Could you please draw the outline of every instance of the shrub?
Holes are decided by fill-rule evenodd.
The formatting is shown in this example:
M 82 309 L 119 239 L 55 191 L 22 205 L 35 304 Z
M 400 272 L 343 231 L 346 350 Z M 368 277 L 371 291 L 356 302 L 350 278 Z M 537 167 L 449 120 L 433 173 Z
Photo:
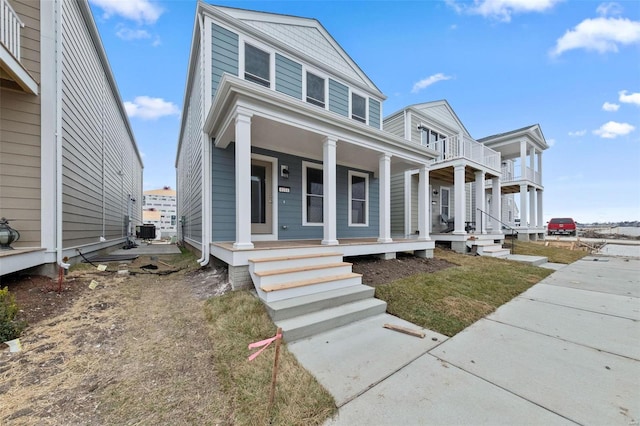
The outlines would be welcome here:
M 0 289 L 0 342 L 3 342 L 15 339 L 19 337 L 26 326 L 26 323 L 15 319 L 16 315 L 18 312 L 19 308 L 15 300 L 15 296 L 9 292 L 8 287 L 3 288 L 5 289 Z

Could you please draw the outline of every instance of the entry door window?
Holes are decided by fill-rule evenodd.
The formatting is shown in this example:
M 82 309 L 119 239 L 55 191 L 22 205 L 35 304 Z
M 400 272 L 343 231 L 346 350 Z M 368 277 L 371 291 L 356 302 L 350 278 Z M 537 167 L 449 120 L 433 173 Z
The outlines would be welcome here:
M 252 160 L 251 171 L 251 212 L 252 234 L 268 234 L 272 232 L 272 202 L 271 204 L 272 192 L 271 176 L 272 170 L 271 163 L 256 160 Z
M 445 216 L 449 219 L 451 219 L 450 212 L 450 190 L 449 188 L 441 187 L 441 192 L 440 190 L 441 198 L 441 216 Z
M 304 208 L 304 225 L 321 225 L 323 222 L 323 171 L 321 166 L 306 164 L 304 168 L 305 169 L 304 176 L 305 180 L 304 185 L 305 189 Z

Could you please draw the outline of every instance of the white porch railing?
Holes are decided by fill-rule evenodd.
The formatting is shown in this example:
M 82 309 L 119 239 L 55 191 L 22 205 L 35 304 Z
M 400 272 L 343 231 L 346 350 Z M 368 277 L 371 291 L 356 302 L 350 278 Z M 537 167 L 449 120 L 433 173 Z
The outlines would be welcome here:
M 20 42 L 21 28 L 24 27 L 24 23 L 20 19 L 7 0 L 0 0 L 0 41 L 15 58 L 20 62 Z
M 434 149 L 440 153 L 437 158 L 433 160 L 432 164 L 436 164 L 455 159 L 466 159 L 474 161 L 493 170 L 499 171 L 501 162 L 501 154 L 472 139 L 462 135 L 454 135 L 454 136 L 435 142 Z
M 536 184 L 541 185 L 541 177 L 539 172 L 532 169 L 526 166 L 525 173 L 525 177 L 520 176 L 520 173 L 515 173 L 507 167 L 502 167 L 502 171 L 501 182 L 505 183 L 517 181 L 522 180 L 527 180 Z M 519 168 L 516 169 L 519 170 Z

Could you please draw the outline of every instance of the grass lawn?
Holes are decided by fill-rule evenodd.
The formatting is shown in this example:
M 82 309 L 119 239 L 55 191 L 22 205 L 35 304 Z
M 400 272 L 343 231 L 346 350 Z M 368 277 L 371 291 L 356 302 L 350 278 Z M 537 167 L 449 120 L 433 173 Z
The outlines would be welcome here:
M 210 332 L 210 337 L 213 342 L 213 364 L 225 402 L 220 407 L 216 417 L 227 419 L 226 424 L 259 425 L 320 425 L 336 411 L 334 398 L 302 367 L 283 344 L 280 349 L 280 357 L 274 406 L 271 413 L 267 413 L 274 356 L 274 344 L 250 363 L 246 358 L 256 350 L 248 350 L 248 344 L 274 336 L 276 329 L 261 302 L 247 291 L 236 291 L 208 300 L 205 309 Z
M 436 249 L 435 256 L 458 265 L 432 274 L 420 274 L 376 287 L 376 297 L 388 302 L 387 311 L 391 314 L 421 326 L 448 336 L 452 336 L 518 295 L 554 271 L 511 261 L 493 258 L 462 255 L 454 252 Z
M 562 247 L 546 246 L 544 242 L 536 242 L 516 241 L 514 253 L 521 255 L 525 255 L 542 256 L 547 257 L 549 262 L 555 263 L 570 264 L 588 255 L 588 251 L 578 250 L 570 250 Z

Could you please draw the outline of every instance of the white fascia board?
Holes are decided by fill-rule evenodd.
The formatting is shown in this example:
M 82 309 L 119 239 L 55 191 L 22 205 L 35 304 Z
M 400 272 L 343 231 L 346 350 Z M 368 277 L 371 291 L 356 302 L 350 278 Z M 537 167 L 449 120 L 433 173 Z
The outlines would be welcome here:
M 292 97 L 224 73 L 204 126 L 204 130 L 209 136 L 219 137 L 229 125 L 230 115 L 226 113 L 239 103 L 239 98 L 250 104 L 252 109 L 258 109 L 268 118 L 277 121 L 292 123 L 317 133 L 328 135 L 342 134 L 341 139 L 345 139 L 356 145 L 361 145 L 370 149 L 377 149 L 395 156 L 412 160 L 418 164 L 422 164 L 438 155 L 436 151 L 418 144 L 407 143 L 405 139 L 379 129 L 360 123 L 326 110 L 319 109 Z M 377 141 L 373 145 L 370 141 Z
M 38 88 L 38 84 L 29 73 L 15 57 L 0 43 L 0 66 L 6 73 L 10 75 L 19 86 L 26 92 L 37 96 L 39 92 Z

